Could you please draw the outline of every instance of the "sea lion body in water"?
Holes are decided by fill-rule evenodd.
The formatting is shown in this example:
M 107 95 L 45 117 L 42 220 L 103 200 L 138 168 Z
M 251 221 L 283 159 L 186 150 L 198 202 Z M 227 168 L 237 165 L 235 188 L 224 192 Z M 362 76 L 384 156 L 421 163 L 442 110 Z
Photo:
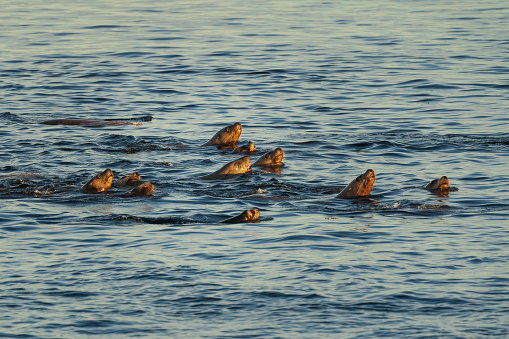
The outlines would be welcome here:
M 437 195 L 440 197 L 448 197 L 450 191 L 456 190 L 458 189 L 452 188 L 450 186 L 449 179 L 445 176 L 440 177 L 442 178 L 432 180 L 428 185 L 424 187 L 424 188 Z
M 139 184 L 141 180 L 141 176 L 136 172 L 133 173 L 125 176 L 113 182 L 112 186 L 117 187 L 131 186 L 135 186 Z
M 210 180 L 221 179 L 225 179 L 241 174 L 251 171 L 251 164 L 250 160 L 248 156 L 245 156 L 241 158 L 233 161 L 225 165 L 217 171 L 211 174 L 202 177 L 199 179 Z
M 139 197 L 148 196 L 152 195 L 152 194 L 154 190 L 154 186 L 149 182 L 146 182 L 136 187 L 131 191 L 122 196 L 125 197 Z
M 363 175 L 359 176 L 355 179 L 336 196 L 336 198 L 342 198 L 347 199 L 351 198 L 364 197 L 369 195 L 372 189 L 373 185 L 375 181 L 375 174 L 372 169 L 368 169 Z
M 152 116 L 144 116 L 139 118 L 117 119 L 94 120 L 72 119 L 58 119 L 41 122 L 41 124 L 52 125 L 74 125 L 90 127 L 97 127 L 111 125 L 141 125 L 140 121 L 150 121 L 154 120 Z
M 234 124 L 226 127 L 217 132 L 208 142 L 201 146 L 212 146 L 231 145 L 235 144 L 238 140 L 242 132 L 242 128 L 241 123 L 237 122 Z
M 255 208 L 255 209 L 246 210 L 239 215 L 236 216 L 225 220 L 220 223 L 241 223 L 252 222 L 258 220 L 260 216 L 260 214 L 259 210 Z
M 273 151 L 267 153 L 258 159 L 253 165 L 253 167 L 273 167 L 284 166 L 283 160 L 284 154 L 281 148 L 278 147 Z
M 82 193 L 92 193 L 90 194 L 105 192 L 110 188 L 113 180 L 113 172 L 108 168 L 103 172 L 98 174 L 80 189 Z
M 130 216 L 118 216 L 112 219 L 115 220 L 126 220 L 138 222 L 142 222 L 152 224 L 188 224 L 199 223 L 203 221 L 197 221 L 193 219 L 186 219 L 177 217 L 163 218 L 142 217 Z M 221 223 L 229 223 L 227 224 L 242 223 L 257 222 L 260 216 L 260 213 L 258 209 L 254 208 L 255 209 L 245 210 L 240 214 L 231 218 L 218 222 Z
M 425 188 L 426 189 L 432 191 L 446 191 L 450 189 L 449 179 L 445 176 L 440 177 L 442 178 L 432 180 Z
M 232 153 L 251 153 L 256 151 L 256 147 L 253 141 L 249 141 L 246 145 L 235 148 Z

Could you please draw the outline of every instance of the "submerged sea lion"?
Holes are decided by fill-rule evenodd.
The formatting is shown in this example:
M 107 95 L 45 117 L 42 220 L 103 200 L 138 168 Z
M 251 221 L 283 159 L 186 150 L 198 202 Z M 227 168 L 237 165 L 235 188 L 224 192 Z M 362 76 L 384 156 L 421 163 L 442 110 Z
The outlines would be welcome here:
M 108 168 L 103 172 L 98 174 L 93 178 L 86 184 L 81 188 L 81 192 L 86 193 L 99 193 L 107 191 L 111 186 L 113 179 L 113 172 Z
M 242 132 L 242 128 L 241 123 L 237 122 L 234 124 L 226 127 L 217 132 L 208 142 L 201 146 L 209 146 L 218 145 L 216 146 L 225 145 L 231 145 L 235 144 L 238 140 Z
M 242 153 L 240 152 L 247 153 L 251 153 L 256 151 L 256 147 L 253 141 L 249 141 L 246 145 L 235 148 L 232 153 Z
M 284 154 L 282 149 L 278 147 L 273 151 L 267 153 L 258 159 L 253 165 L 253 167 L 257 166 L 262 167 L 273 167 L 284 166 L 283 159 Z
M 164 217 L 160 218 L 148 217 L 124 216 L 117 216 L 111 219 L 116 220 L 142 222 L 152 224 L 185 224 L 204 223 L 200 220 L 178 217 Z M 240 214 L 236 216 L 219 222 L 220 223 L 227 223 L 231 224 L 236 223 L 240 223 L 257 222 L 260 216 L 260 213 L 258 209 L 254 208 L 255 209 L 246 210 Z
M 154 190 L 154 186 L 149 182 L 146 182 L 136 187 L 131 191 L 122 196 L 125 197 L 139 197 L 148 196 L 152 195 L 152 194 Z
M 450 187 L 449 180 L 446 176 L 442 176 L 441 178 L 432 180 L 425 188 L 426 189 L 432 191 L 445 191 L 449 190 Z
M 260 218 L 260 213 L 258 209 L 254 209 L 246 210 L 239 215 L 236 216 L 222 221 L 222 223 L 240 223 L 251 222 L 255 221 Z
M 112 186 L 117 187 L 131 186 L 135 186 L 139 184 L 141 180 L 141 176 L 136 172 L 133 173 L 125 176 L 113 182 Z
M 372 189 L 373 185 L 375 181 L 375 174 L 372 169 L 368 169 L 363 175 L 359 176 L 355 179 L 336 196 L 336 198 L 347 198 L 345 199 L 351 198 L 364 197 L 369 195 Z
M 138 118 L 116 119 L 94 120 L 72 119 L 58 119 L 41 122 L 41 124 L 52 125 L 76 125 L 90 127 L 97 127 L 109 125 L 140 125 L 142 121 L 152 121 L 154 117 L 150 116 L 144 116 Z
M 251 171 L 251 164 L 250 160 L 248 156 L 243 157 L 233 161 L 225 165 L 217 171 L 213 173 L 200 178 L 206 180 L 225 179 L 241 174 Z

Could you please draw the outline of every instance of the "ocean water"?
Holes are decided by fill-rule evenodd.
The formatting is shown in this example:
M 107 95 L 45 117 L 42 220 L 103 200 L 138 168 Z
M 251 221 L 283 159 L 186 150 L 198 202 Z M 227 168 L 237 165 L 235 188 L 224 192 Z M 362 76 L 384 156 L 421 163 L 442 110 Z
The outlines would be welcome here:
M 157 338 L 500 338 L 509 336 L 509 100 L 509 4 L 505 1 L 286 1 L 55 1 L 0 1 L 0 256 L 0 338 L 152 337 Z M 243 124 L 240 144 L 253 140 L 258 149 L 252 160 L 279 146 L 285 151 L 285 166 L 277 173 L 254 168 L 252 174 L 221 181 L 203 181 L 198 178 L 239 157 L 230 151 L 200 146 L 220 129 L 237 121 Z M 79 192 L 81 185 L 108 167 L 118 177 L 136 171 L 156 186 L 153 197 L 121 198 L 117 190 L 90 196 Z M 338 189 L 371 167 L 377 176 L 371 199 L 335 200 Z M 62 118 L 119 119 L 151 115 L 155 120 L 141 124 L 97 127 L 42 125 L 42 121 Z M 226 225 L 219 222 L 254 206 L 261 211 L 260 222 Z M 446 174 L 455 189 L 443 197 L 421 187 Z

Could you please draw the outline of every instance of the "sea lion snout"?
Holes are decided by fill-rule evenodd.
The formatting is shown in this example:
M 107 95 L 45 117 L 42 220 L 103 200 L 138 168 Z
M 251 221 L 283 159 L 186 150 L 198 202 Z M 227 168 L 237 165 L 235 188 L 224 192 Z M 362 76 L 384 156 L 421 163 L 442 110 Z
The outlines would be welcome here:
M 108 168 L 103 172 L 98 174 L 82 187 L 81 191 L 84 193 L 99 193 L 107 191 L 111 187 L 113 180 L 113 174 L 112 170 Z
M 283 158 L 284 154 L 282 149 L 278 147 L 273 151 L 267 153 L 263 156 L 258 159 L 253 165 L 254 166 L 267 167 L 273 167 L 282 166 L 284 165 L 283 160 Z
M 242 130 L 242 125 L 237 121 L 235 124 L 225 127 L 219 131 L 206 143 L 201 146 L 210 146 L 214 145 L 218 146 L 235 144 L 238 140 L 241 134 Z
M 245 210 L 245 211 L 238 215 L 229 219 L 222 221 L 222 223 L 241 223 L 257 221 L 260 217 L 260 213 L 258 209 L 254 207 L 254 209 Z
M 375 181 L 375 174 L 372 169 L 368 169 L 365 173 L 357 177 L 346 187 L 335 197 L 337 198 L 353 198 L 369 196 Z
M 439 179 L 434 179 L 424 188 L 432 191 L 446 191 L 450 189 L 450 185 L 449 180 L 447 176 L 443 176 Z

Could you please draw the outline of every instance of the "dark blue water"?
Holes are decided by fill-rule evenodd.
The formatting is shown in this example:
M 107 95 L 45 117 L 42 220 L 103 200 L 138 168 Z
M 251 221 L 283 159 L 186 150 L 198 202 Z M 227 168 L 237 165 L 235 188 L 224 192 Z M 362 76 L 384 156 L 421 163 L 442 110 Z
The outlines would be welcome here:
M 0 17 L 0 253 L 0 337 L 69 338 L 85 337 L 272 338 L 477 338 L 509 336 L 509 172 L 509 60 L 508 47 L 509 7 L 506 1 L 433 2 L 429 1 L 263 1 L 241 2 L 225 1 L 173 1 L 3 2 Z M 224 181 L 204 181 L 196 179 L 239 157 L 227 151 L 199 147 L 220 129 L 237 121 L 243 124 L 241 143 L 251 140 L 259 147 L 252 160 L 279 146 L 285 151 L 285 165 L 279 174 L 256 169 L 251 174 Z M 78 191 L 85 182 L 108 167 L 117 177 L 136 171 L 157 187 L 152 197 L 125 199 L 114 193 L 87 196 Z M 335 199 L 336 189 L 371 167 L 377 175 L 371 200 L 349 201 Z M 140 125 L 89 127 L 40 125 L 42 121 L 61 118 L 114 119 L 152 114 L 154 120 Z M 226 225 L 219 222 L 254 206 L 261 211 L 260 223 Z M 429 181 L 447 174 L 454 189 L 445 198 L 422 189 Z

